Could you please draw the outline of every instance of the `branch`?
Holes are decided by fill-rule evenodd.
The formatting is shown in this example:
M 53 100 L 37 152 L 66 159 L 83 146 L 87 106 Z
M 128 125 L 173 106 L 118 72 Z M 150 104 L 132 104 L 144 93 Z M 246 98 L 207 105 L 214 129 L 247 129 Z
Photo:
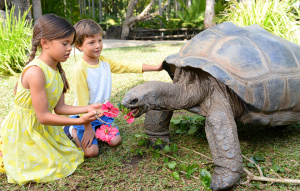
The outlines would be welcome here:
M 157 11 L 153 13 L 149 14 L 150 11 L 155 1 L 156 0 L 151 0 L 151 1 L 143 11 L 139 15 L 135 16 L 129 18 L 127 23 L 130 25 L 135 23 L 135 22 L 144 20 L 152 18 L 156 16 L 157 15 L 159 15 L 159 11 Z M 166 4 L 163 6 L 162 11 L 163 11 L 169 6 L 170 2 L 170 0 L 168 0 Z
M 256 176 L 251 173 L 251 172 L 244 168 L 243 169 L 243 170 L 247 175 L 248 176 L 250 181 L 249 182 L 252 180 L 257 181 L 263 181 L 270 182 L 283 183 L 296 184 L 300 184 L 300 180 L 284 178 L 269 178 L 262 176 Z M 242 183 L 240 184 L 244 184 L 246 183 Z
M 263 176 L 263 174 L 260 167 L 252 161 L 244 156 L 245 155 L 242 155 L 246 160 L 251 162 L 255 165 L 258 170 L 260 174 L 260 176 L 256 176 L 245 168 L 243 168 L 243 170 L 247 175 L 247 181 L 239 184 L 243 185 L 248 184 L 253 180 L 256 181 L 263 181 L 270 182 L 275 183 L 273 182 L 280 183 L 298 184 L 300 184 L 300 180 L 295 179 L 283 178 L 281 177 L 271 169 L 271 171 L 279 178 L 270 178 Z M 200 155 L 205 158 L 209 160 L 213 160 L 207 156 L 203 154 L 190 149 L 184 148 L 186 147 L 178 146 L 180 147 L 193 152 Z
M 212 159 L 203 154 L 190 149 L 186 148 L 182 146 L 177 146 L 186 150 L 187 150 L 191 151 L 197 154 L 202 156 L 203 157 L 211 161 L 212 161 Z
M 245 159 L 250 162 L 253 163 L 258 170 L 261 178 L 262 176 L 263 178 L 263 172 L 262 172 L 260 167 L 255 163 L 249 159 L 247 158 L 243 155 L 242 155 L 244 159 Z

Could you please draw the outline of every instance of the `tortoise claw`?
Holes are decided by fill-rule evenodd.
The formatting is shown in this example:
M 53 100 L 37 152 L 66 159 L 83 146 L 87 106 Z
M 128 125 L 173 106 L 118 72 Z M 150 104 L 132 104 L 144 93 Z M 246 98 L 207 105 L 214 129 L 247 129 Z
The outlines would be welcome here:
M 214 191 L 222 190 L 226 190 L 229 189 L 234 186 L 239 179 L 241 174 L 237 172 L 234 172 L 226 168 L 222 167 L 215 167 L 214 172 L 213 176 L 212 174 L 210 189 Z

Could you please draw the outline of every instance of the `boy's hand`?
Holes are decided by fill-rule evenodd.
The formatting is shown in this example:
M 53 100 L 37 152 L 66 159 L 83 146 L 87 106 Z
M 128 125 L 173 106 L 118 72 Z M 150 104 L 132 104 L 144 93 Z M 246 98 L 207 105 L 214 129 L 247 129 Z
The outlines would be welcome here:
M 157 67 L 157 71 L 162 71 L 163 69 L 163 67 L 162 62 L 155 67 Z
M 86 148 L 91 146 L 92 143 L 94 138 L 95 138 L 95 132 L 92 127 L 91 123 L 87 123 L 89 124 L 84 125 L 85 131 L 83 135 L 83 137 L 81 143 L 82 148 Z

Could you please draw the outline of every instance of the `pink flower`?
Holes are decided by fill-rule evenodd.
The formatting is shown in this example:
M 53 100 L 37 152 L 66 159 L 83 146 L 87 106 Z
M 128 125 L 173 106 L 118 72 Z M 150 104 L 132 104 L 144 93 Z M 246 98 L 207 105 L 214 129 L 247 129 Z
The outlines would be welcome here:
M 124 117 L 125 121 L 126 119 L 129 124 L 130 124 L 134 121 L 134 117 L 133 117 L 131 112 L 127 113 Z
M 96 138 L 99 138 L 97 139 L 110 143 L 108 144 L 112 143 L 110 141 L 115 138 L 117 133 L 119 132 L 117 128 L 115 127 L 110 127 L 107 125 L 101 125 L 101 127 L 100 128 L 96 130 Z
M 104 113 L 102 114 L 108 117 L 117 117 L 117 116 L 119 112 L 118 108 L 116 108 L 108 101 L 107 103 L 102 105 L 101 108 L 101 109 Z

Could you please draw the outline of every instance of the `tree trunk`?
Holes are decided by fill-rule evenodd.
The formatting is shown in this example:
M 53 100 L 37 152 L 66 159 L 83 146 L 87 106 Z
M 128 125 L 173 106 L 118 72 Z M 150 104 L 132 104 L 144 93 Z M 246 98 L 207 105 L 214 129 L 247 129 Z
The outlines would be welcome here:
M 123 24 L 122 30 L 121 39 L 127 39 L 129 35 L 131 25 L 130 20 L 132 17 L 134 10 L 135 7 L 138 1 L 139 0 L 130 0 L 127 11 L 125 20 Z M 152 0 L 150 3 L 151 4 Z
M 12 0 L 12 2 L 15 6 L 15 16 L 17 19 L 20 13 L 21 17 L 24 13 L 25 12 L 30 8 L 30 4 L 29 0 Z M 26 19 L 31 20 L 32 20 L 32 16 L 31 11 L 29 11 L 26 17 Z
M 41 0 L 32 0 L 32 6 L 33 12 L 34 24 L 42 15 Z
M 186 8 L 190 7 L 192 3 L 192 0 L 186 0 Z
M 136 22 L 148 19 L 150 19 L 156 16 L 157 15 L 159 15 L 159 10 L 153 13 L 149 14 L 150 11 L 152 7 L 155 2 L 155 0 L 151 0 L 150 2 L 143 11 L 139 15 L 135 16 L 133 16 L 134 9 L 138 1 L 139 0 L 130 0 L 127 11 L 125 20 L 123 24 L 122 30 L 121 39 L 128 39 L 129 33 L 131 28 Z M 170 2 L 170 0 L 167 1 L 167 2 L 162 9 L 162 11 L 167 7 L 169 6 Z
M 90 0 L 88 0 L 88 6 L 89 14 L 89 18 L 91 18 L 91 12 L 90 9 L 91 11 L 90 7 L 91 9 Z
M 215 0 L 206 0 L 205 18 L 204 19 L 204 27 L 205 29 L 211 27 L 215 25 L 215 23 L 213 23 L 213 19 L 215 15 L 214 6 L 215 4 Z
M 95 11 L 94 0 L 92 0 L 92 18 L 95 19 Z
M 86 0 L 83 0 L 83 2 L 84 14 L 86 17 L 87 12 L 86 14 Z
M 102 0 L 99 0 L 99 21 L 102 22 Z

